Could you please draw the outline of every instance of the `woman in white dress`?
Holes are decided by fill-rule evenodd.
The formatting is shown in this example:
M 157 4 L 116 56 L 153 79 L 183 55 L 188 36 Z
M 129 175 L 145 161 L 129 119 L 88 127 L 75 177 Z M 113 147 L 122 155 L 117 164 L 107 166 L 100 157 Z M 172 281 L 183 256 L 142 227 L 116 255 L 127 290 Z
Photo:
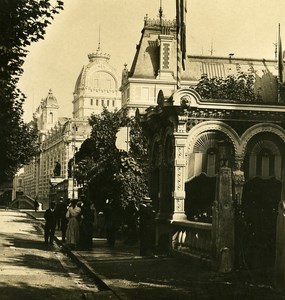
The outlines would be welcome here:
M 78 244 L 79 240 L 79 223 L 78 218 L 81 212 L 81 208 L 77 206 L 77 200 L 73 199 L 70 205 L 66 214 L 68 221 L 66 236 L 66 243 L 71 247 L 69 248 L 75 249 Z

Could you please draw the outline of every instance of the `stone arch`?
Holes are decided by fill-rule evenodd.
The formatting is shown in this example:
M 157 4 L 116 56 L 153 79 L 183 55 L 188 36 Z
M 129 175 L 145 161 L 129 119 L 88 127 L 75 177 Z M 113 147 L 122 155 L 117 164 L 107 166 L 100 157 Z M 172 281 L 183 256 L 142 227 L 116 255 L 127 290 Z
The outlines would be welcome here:
M 278 125 L 270 123 L 260 123 L 255 125 L 254 125 L 248 129 L 243 133 L 241 137 L 241 141 L 242 141 L 240 145 L 239 152 L 240 153 L 242 157 L 244 157 L 248 143 L 255 135 L 266 132 L 271 133 L 279 137 L 284 144 L 285 146 L 285 130 L 281 127 Z
M 201 97 L 194 89 L 190 88 L 182 88 L 178 90 L 172 95 L 172 97 L 173 105 L 177 106 L 188 107 L 197 107 L 201 99 Z
M 251 153 L 258 154 L 261 150 L 266 148 L 270 150 L 271 151 L 273 155 L 281 155 L 281 152 L 278 146 L 272 141 L 267 140 L 263 140 L 258 142 L 252 147 Z
M 187 156 L 194 151 L 195 144 L 197 140 L 198 137 L 203 133 L 209 131 L 216 131 L 224 133 L 229 139 L 232 143 L 235 154 L 235 156 L 238 156 L 238 152 L 240 145 L 240 138 L 236 131 L 230 126 L 222 122 L 218 121 L 205 121 L 195 126 L 189 131 L 187 141 L 187 145 L 188 145 L 186 153 Z
M 164 133 L 163 139 L 162 142 L 163 150 L 162 148 L 162 153 L 163 161 L 168 164 L 173 162 L 174 156 L 174 148 L 172 150 L 172 155 L 173 156 L 169 157 L 168 153 L 170 149 L 168 149 L 168 143 L 169 139 L 173 140 L 173 134 L 173 129 L 169 127 L 167 127 Z M 172 147 L 174 147 L 173 143 L 173 141 L 172 142 Z
M 244 166 L 245 184 L 244 182 L 241 204 L 241 208 L 245 221 L 239 225 L 239 232 L 241 243 L 244 254 L 243 260 L 249 269 L 254 268 L 272 268 L 276 251 L 276 228 L 278 204 L 281 198 L 282 180 L 282 171 L 284 158 L 285 140 L 285 130 L 277 124 L 265 123 L 259 123 L 247 129 L 242 136 L 242 143 L 240 146 L 240 152 L 244 158 Z

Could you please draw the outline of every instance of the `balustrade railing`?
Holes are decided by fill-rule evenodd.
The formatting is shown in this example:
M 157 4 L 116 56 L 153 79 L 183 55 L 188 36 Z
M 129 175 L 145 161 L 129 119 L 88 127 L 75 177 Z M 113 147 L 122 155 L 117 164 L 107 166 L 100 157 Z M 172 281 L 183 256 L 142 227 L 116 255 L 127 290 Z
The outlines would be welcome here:
M 212 224 L 189 221 L 173 221 L 171 225 L 172 229 L 172 250 L 195 256 L 201 258 L 207 259 L 211 259 L 212 242 L 211 238 L 212 228 Z

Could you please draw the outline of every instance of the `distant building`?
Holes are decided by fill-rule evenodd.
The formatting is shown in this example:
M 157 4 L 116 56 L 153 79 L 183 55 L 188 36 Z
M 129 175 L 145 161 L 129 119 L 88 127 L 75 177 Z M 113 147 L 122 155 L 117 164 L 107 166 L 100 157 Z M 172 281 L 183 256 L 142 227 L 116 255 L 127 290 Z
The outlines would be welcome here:
M 105 106 L 110 111 L 121 109 L 121 95 L 119 89 L 119 81 L 115 69 L 109 64 L 110 54 L 102 53 L 99 45 L 96 52 L 88 55 L 89 63 L 82 68 L 75 85 L 73 105 L 73 118 L 88 118 L 92 113 L 96 114 L 100 114 Z
M 72 177 L 72 173 L 74 166 L 72 160 L 76 151 L 78 151 L 83 141 L 90 136 L 91 128 L 88 122 L 88 118 L 93 114 L 100 114 L 105 106 L 110 112 L 121 108 L 121 99 L 118 84 L 118 80 L 115 69 L 109 63 L 110 55 L 101 52 L 99 46 L 96 52 L 88 55 L 89 63 L 83 67 L 77 80 L 75 85 L 73 105 L 73 118 L 63 117 L 58 116 L 59 105 L 57 100 L 50 89 L 46 98 L 43 99 L 33 115 L 33 123 L 37 126 L 39 133 L 38 137 L 41 147 L 39 155 L 33 158 L 29 165 L 24 166 L 24 194 L 31 199 L 37 198 L 45 207 L 50 200 L 56 200 L 59 195 L 65 198 L 77 198 L 77 186 Z

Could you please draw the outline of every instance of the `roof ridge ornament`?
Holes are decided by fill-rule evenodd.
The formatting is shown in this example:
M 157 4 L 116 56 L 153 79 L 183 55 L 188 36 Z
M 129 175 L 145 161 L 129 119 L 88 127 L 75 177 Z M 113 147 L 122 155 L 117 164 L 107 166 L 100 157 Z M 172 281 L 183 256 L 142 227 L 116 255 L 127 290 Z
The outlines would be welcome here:
M 99 38 L 98 47 L 95 53 L 92 53 L 88 54 L 88 58 L 90 62 L 94 62 L 97 59 L 101 59 L 107 61 L 110 59 L 110 55 L 107 53 L 103 53 L 101 50 L 101 35 L 100 24 L 99 27 Z

